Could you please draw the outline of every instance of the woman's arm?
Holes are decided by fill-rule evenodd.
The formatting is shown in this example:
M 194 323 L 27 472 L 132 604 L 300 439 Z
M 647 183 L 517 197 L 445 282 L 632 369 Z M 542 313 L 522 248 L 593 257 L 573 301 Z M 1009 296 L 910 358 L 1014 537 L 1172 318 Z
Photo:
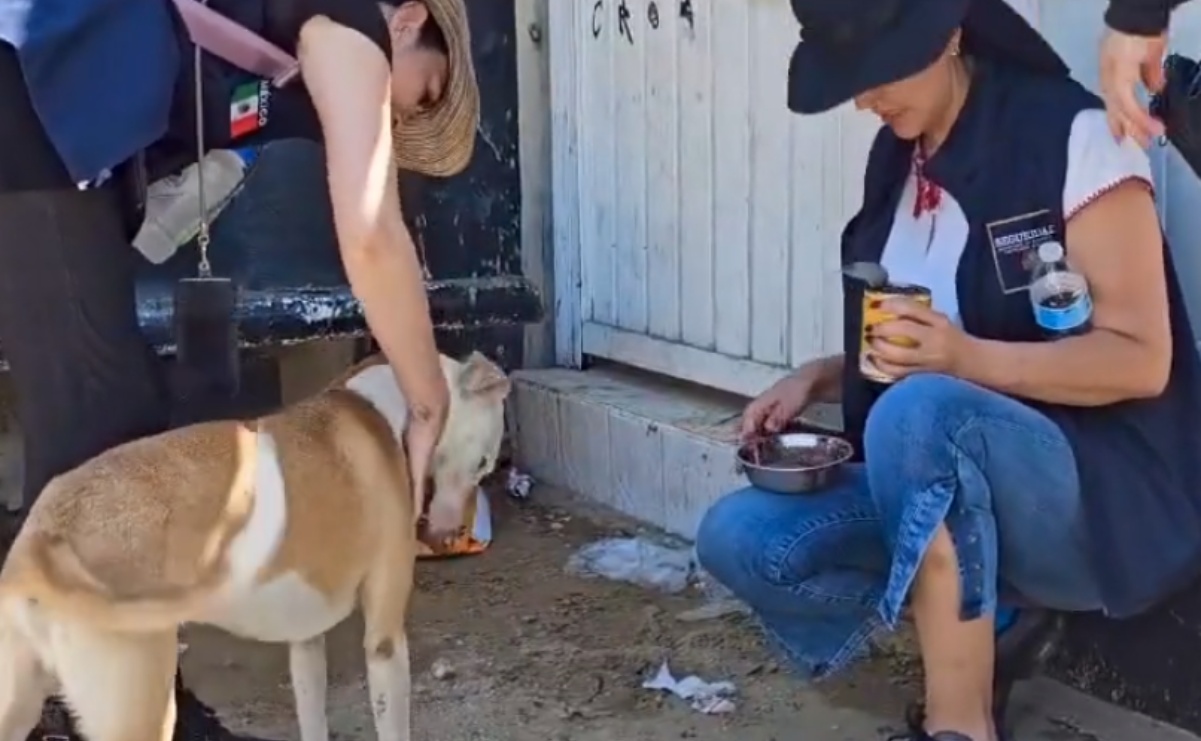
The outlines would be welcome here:
M 353 293 L 361 301 L 369 327 L 391 365 L 414 416 L 440 418 L 446 414 L 448 393 L 436 347 L 422 272 L 413 239 L 404 224 L 400 210 L 396 169 L 392 159 L 390 71 L 386 57 L 375 44 L 358 32 L 319 16 L 307 22 L 301 32 L 298 56 L 302 74 L 319 117 L 323 131 L 332 209 L 340 251 Z
M 1168 380 L 1172 351 L 1162 237 L 1152 197 L 1144 182 L 1129 179 L 1079 211 L 1068 221 L 1066 238 L 1070 260 L 1089 282 L 1094 304 L 1093 329 L 1086 334 L 1051 342 L 1031 343 L 1007 343 L 969 338 L 959 371 L 964 378 L 1001 391 L 1039 401 L 1080 406 L 1095 406 L 1160 395 Z
M 810 393 L 809 403 L 839 403 L 842 399 L 842 374 L 845 363 L 845 357 L 843 353 L 817 359 L 803 365 L 796 370 L 796 376 L 803 378 L 809 385 Z

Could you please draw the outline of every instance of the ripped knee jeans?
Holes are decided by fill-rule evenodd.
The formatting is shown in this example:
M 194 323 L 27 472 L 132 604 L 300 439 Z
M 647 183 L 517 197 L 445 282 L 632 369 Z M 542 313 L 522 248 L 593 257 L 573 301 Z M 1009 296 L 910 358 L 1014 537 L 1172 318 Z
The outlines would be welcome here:
M 1010 398 L 951 377 L 931 374 L 910 377 L 889 388 L 871 409 L 864 434 L 864 464 L 849 468 L 832 489 L 812 496 L 779 495 L 751 487 L 731 493 L 713 505 L 702 520 L 697 537 L 697 556 L 706 570 L 752 608 L 770 637 L 805 675 L 819 679 L 843 667 L 862 653 L 873 630 L 896 625 L 925 552 L 941 523 L 946 523 L 957 552 L 964 621 L 994 614 L 1005 595 L 1018 594 L 1024 602 L 1066 611 L 1100 610 L 1100 590 L 1090 564 L 1074 455 L 1060 429 L 1044 415 Z

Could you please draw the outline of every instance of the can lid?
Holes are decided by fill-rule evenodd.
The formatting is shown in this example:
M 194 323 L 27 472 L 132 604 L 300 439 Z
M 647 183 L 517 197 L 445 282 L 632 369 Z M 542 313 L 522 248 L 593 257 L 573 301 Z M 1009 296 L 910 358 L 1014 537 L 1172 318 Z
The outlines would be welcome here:
M 1065 253 L 1063 245 L 1056 241 L 1049 241 L 1041 244 L 1038 248 L 1038 256 L 1041 262 L 1046 263 L 1052 263 L 1057 262 L 1063 259 Z

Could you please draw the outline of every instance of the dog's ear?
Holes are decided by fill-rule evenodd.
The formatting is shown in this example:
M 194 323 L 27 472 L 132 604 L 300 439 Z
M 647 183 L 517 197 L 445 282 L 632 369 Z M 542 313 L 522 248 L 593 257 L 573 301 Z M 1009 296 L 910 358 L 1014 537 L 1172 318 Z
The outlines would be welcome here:
M 499 366 L 476 350 L 465 361 L 459 377 L 459 387 L 466 398 L 478 398 L 482 396 L 490 402 L 500 401 L 507 397 L 511 388 L 510 380 Z

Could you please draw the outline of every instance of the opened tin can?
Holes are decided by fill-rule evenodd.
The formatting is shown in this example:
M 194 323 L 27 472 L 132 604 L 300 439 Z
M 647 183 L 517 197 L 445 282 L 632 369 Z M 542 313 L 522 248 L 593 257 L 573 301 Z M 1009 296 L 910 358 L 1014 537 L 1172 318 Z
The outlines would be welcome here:
M 864 290 L 862 301 L 859 365 L 860 374 L 866 379 L 879 383 L 886 384 L 894 382 L 896 379 L 877 368 L 870 356 L 871 348 L 868 339 L 872 327 L 897 318 L 895 315 L 882 309 L 882 303 L 887 300 L 897 298 L 905 298 L 930 307 L 932 302 L 931 290 L 923 286 L 902 284 L 892 284 L 882 287 L 869 287 Z M 887 340 L 892 344 L 903 347 L 913 347 L 917 344 L 911 338 L 897 337 Z

